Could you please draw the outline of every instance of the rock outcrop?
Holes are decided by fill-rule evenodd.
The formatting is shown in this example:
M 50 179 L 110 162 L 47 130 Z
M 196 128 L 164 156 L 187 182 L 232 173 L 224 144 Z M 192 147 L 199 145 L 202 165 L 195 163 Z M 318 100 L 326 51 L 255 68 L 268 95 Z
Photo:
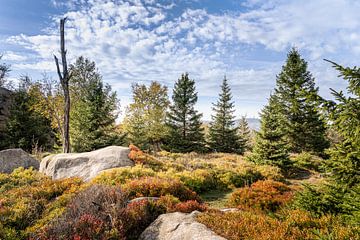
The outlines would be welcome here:
M 179 212 L 164 214 L 160 215 L 140 236 L 139 240 L 227 240 L 222 237 L 217 235 L 204 225 L 196 221 L 196 215 L 200 213 L 197 211 L 195 211 L 190 214 L 180 213 Z
M 0 151 L 0 173 L 10 173 L 15 169 L 19 167 L 29 168 L 32 167 L 37 170 L 39 169 L 39 161 L 37 160 L 21 149 L 6 149 L 8 150 L 4 150 Z
M 127 147 L 114 146 L 110 146 L 105 148 L 99 149 L 91 152 L 77 153 L 72 153 L 51 155 L 46 157 L 41 161 L 40 166 L 40 172 L 42 172 L 49 176 L 53 179 L 59 179 L 71 177 L 79 177 L 87 181 L 98 175 L 98 173 L 104 170 L 113 168 L 129 166 L 133 166 L 135 164 L 129 159 L 128 155 L 130 151 Z

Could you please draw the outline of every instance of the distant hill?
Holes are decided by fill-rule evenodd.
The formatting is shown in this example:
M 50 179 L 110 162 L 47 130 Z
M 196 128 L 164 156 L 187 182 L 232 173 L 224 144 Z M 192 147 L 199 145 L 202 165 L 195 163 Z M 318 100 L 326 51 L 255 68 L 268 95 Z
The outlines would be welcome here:
M 256 118 L 246 118 L 247 121 L 249 125 L 249 128 L 252 130 L 256 130 L 257 132 L 260 128 L 260 119 Z M 204 124 L 207 125 L 211 122 L 209 121 L 204 121 Z M 237 125 L 239 123 L 240 119 L 237 119 L 236 121 Z

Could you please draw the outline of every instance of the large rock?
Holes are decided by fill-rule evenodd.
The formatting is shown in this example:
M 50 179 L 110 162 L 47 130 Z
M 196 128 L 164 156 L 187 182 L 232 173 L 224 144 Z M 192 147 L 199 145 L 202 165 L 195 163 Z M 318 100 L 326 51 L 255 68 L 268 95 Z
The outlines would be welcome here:
M 196 221 L 196 215 L 200 213 L 197 211 L 195 211 L 190 214 L 181 213 L 177 212 L 160 215 L 140 236 L 139 240 L 227 240 L 222 237 L 217 235 L 209 229 L 204 225 Z
M 39 169 L 39 161 L 30 156 L 30 155 L 21 149 L 6 149 L 8 150 L 4 150 L 0 151 L 0 173 L 10 173 L 15 169 L 19 167 L 29 168 L 32 167 L 37 170 Z
M 128 147 L 113 146 L 100 149 L 91 152 L 77 153 L 72 153 L 51 155 L 46 157 L 41 161 L 40 166 L 40 171 L 53 178 L 54 179 L 58 179 L 72 177 L 80 177 L 87 181 L 96 176 L 100 172 L 104 170 L 113 168 L 129 166 L 133 166 L 135 164 L 129 159 L 128 155 L 130 151 Z

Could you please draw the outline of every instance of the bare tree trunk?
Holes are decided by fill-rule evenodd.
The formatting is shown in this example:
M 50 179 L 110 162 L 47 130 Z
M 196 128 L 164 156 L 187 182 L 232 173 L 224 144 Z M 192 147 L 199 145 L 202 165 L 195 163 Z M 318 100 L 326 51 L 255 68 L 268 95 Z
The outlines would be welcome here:
M 70 76 L 68 72 L 67 66 L 66 55 L 67 52 L 65 48 L 64 26 L 65 24 L 66 18 L 64 18 L 60 20 L 60 48 L 62 63 L 62 68 L 63 70 L 61 74 L 58 58 L 54 54 L 55 64 L 56 62 L 57 71 L 64 94 L 65 103 L 64 110 L 64 118 L 63 143 L 63 152 L 65 153 L 69 153 L 70 151 L 69 130 L 70 108 L 70 103 L 69 84 Z

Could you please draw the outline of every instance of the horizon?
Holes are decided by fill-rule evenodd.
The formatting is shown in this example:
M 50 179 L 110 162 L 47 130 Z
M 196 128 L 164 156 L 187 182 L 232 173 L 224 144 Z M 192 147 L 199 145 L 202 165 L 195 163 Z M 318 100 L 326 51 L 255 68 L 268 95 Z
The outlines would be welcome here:
M 121 102 L 122 112 L 120 119 L 124 116 L 124 108 L 131 100 L 131 83 L 135 82 L 148 84 L 152 81 L 157 81 L 167 86 L 170 97 L 175 82 L 183 72 L 189 72 L 190 79 L 195 79 L 199 100 L 196 108 L 204 114 L 203 121 L 210 121 L 212 103 L 216 102 L 222 80 L 225 74 L 232 88 L 232 92 L 236 107 L 235 115 L 237 119 L 244 115 L 248 118 L 259 118 L 258 114 L 267 101 L 268 97 L 275 86 L 276 76 L 285 62 L 287 53 L 291 47 L 296 46 L 304 59 L 308 62 L 308 68 L 315 78 L 321 97 L 331 98 L 329 87 L 344 91 L 347 82 L 337 77 L 337 72 L 322 59 L 326 58 L 346 66 L 354 66 L 360 55 L 360 2 L 332 0 L 302 1 L 265 1 L 253 0 L 241 1 L 227 0 L 219 2 L 204 0 L 171 1 L 137 0 L 101 1 L 97 0 L 65 1 L 54 0 L 48 1 L 0 0 L 0 54 L 4 54 L 2 61 L 11 64 L 10 80 L 16 80 L 20 75 L 27 74 L 34 80 L 39 79 L 44 72 L 58 80 L 53 55 L 59 51 L 58 22 L 61 16 L 67 16 L 66 35 L 69 63 L 73 63 L 76 57 L 82 55 L 95 62 L 105 82 L 109 83 L 116 92 Z

